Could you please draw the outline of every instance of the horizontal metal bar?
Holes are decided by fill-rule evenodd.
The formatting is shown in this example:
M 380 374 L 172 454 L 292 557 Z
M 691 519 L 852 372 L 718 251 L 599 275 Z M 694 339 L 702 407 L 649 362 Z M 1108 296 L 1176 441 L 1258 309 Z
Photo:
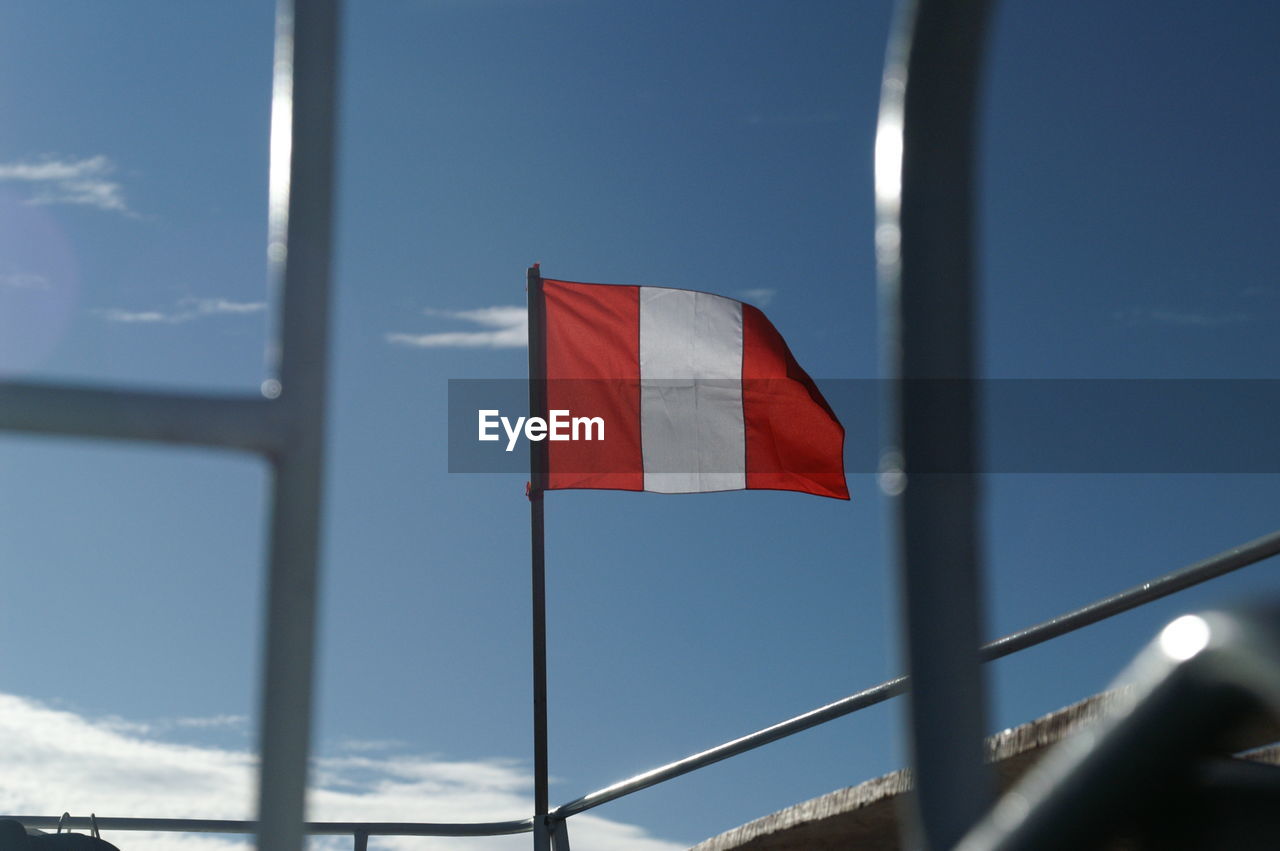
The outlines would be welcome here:
M 312 835 L 353 835 L 360 833 L 371 835 L 436 836 L 460 837 L 509 835 L 531 832 L 533 819 L 480 823 L 418 823 L 310 822 L 305 824 L 305 833 Z M 96 817 L 96 825 L 100 830 L 243 834 L 251 834 L 257 831 L 257 821 L 147 818 L 110 818 Z M 0 818 L 17 820 L 28 828 L 58 828 L 60 822 L 64 828 L 92 829 L 94 821 L 88 817 L 73 817 L 6 815 Z
M 278 450 L 287 440 L 284 411 L 280 401 L 253 396 L 212 396 L 0 381 L 0 430 L 70 436 L 139 440 L 237 449 L 269 454 Z
M 983 645 L 978 653 L 984 662 L 1003 657 L 1200 583 L 1265 559 L 1280 553 L 1280 532 L 1275 532 L 1086 606 Z M 751 750 L 905 693 L 909 687 L 909 677 L 900 676 L 855 694 L 745 736 L 640 774 L 557 807 L 551 815 L 563 819 L 722 760 Z

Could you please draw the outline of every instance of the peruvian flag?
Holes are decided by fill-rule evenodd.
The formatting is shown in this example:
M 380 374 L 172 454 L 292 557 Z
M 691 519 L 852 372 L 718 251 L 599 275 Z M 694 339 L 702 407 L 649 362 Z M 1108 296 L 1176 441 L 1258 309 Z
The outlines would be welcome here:
M 708 293 L 661 287 L 594 284 L 542 279 L 547 409 L 603 419 L 605 439 L 547 442 L 547 489 L 598 488 L 669 493 L 690 493 L 750 489 L 791 490 L 848 500 L 843 465 L 844 430 L 813 381 L 796 362 L 780 334 L 758 308 Z

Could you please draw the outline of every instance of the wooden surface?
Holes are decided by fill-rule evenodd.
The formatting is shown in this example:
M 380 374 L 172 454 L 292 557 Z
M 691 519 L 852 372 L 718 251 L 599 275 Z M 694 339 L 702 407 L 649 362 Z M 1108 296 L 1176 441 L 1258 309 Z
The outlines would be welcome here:
M 897 851 L 900 847 L 897 825 L 898 808 L 903 795 L 911 793 L 910 771 L 900 770 L 849 788 L 841 789 L 772 814 L 697 844 L 691 851 L 871 851 Z M 1107 692 L 1086 699 L 1031 722 L 993 735 L 986 742 L 987 758 L 996 768 L 1002 790 L 1008 787 L 1051 746 L 1099 720 L 1117 701 L 1118 692 Z M 1250 759 L 1280 765 L 1280 745 L 1252 750 L 1242 756 Z M 1258 729 L 1253 740 L 1241 746 L 1251 748 L 1276 739 L 1275 729 Z

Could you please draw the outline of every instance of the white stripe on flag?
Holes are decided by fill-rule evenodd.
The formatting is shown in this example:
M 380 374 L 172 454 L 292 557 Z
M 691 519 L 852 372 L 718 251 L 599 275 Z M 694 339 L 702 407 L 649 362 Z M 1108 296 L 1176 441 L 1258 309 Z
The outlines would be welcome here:
M 655 287 L 639 287 L 640 316 L 641 436 L 645 491 L 682 493 L 745 489 L 745 439 L 741 379 L 743 332 L 741 303 L 706 293 Z

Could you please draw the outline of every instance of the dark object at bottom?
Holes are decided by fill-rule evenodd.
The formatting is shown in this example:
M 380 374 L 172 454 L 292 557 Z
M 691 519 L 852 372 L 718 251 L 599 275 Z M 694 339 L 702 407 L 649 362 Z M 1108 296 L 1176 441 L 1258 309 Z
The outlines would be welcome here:
M 1060 851 L 1104 847 L 1110 838 L 1124 838 L 1123 848 L 1168 851 L 1266 851 L 1277 848 L 1276 832 L 1280 829 L 1280 768 L 1224 760 L 1250 728 L 1270 727 L 1280 720 L 1280 603 L 1263 607 L 1183 616 L 1166 626 L 1157 639 L 1133 661 L 1124 678 L 1130 685 L 1117 712 L 1088 735 L 1066 739 L 1031 769 L 964 838 L 957 851 Z
M 116 846 L 99 838 L 83 834 L 70 833 L 48 834 L 29 834 L 20 822 L 10 819 L 0 819 L 0 851 L 121 851 Z

